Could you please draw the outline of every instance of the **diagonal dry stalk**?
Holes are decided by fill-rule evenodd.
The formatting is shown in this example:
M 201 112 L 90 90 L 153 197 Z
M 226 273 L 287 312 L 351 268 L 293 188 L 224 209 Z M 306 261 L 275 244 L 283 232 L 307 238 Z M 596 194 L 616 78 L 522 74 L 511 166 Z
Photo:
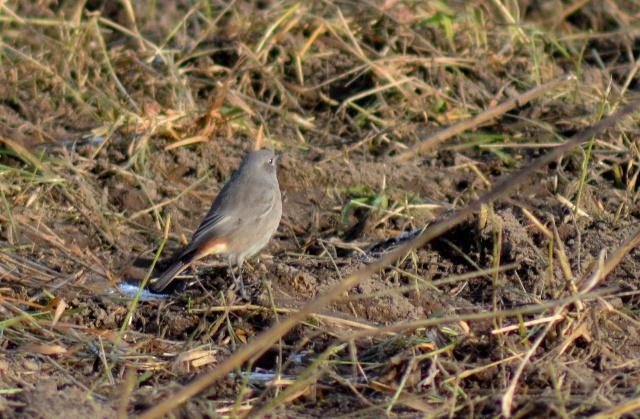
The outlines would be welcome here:
M 576 80 L 575 76 L 567 75 L 556 79 L 539 86 L 537 86 L 518 96 L 510 99 L 493 108 L 488 109 L 472 118 L 461 122 L 438 132 L 410 148 L 410 149 L 394 157 L 393 162 L 401 162 L 413 158 L 418 154 L 434 147 L 452 137 L 465 131 L 475 128 L 482 124 L 500 116 L 518 107 L 521 107 L 532 100 L 543 95 L 565 83 Z
M 140 416 L 145 419 L 161 417 L 243 364 L 247 360 L 274 343 L 310 314 L 319 310 L 368 277 L 404 255 L 411 250 L 424 245 L 464 220 L 483 205 L 494 201 L 509 194 L 528 177 L 567 152 L 608 128 L 615 126 L 622 118 L 631 114 L 640 106 L 640 100 L 635 100 L 618 111 L 590 127 L 578 133 L 561 145 L 534 161 L 527 167 L 509 176 L 492 190 L 463 208 L 455 212 L 448 218 L 430 226 L 420 235 L 346 278 L 287 318 L 263 332 L 250 342 L 240 348 L 225 361 L 212 370 L 202 375 L 176 393 L 145 412 Z

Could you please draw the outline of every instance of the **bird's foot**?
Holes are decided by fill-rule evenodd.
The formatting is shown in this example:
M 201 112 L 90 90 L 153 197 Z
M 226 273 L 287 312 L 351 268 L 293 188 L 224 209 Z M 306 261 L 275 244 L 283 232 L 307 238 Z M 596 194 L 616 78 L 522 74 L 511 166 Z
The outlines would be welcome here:
M 230 268 L 230 271 L 233 278 L 235 288 L 239 291 L 241 298 L 247 301 L 247 302 L 250 301 L 248 294 L 244 285 L 244 283 L 242 277 L 242 272 L 240 269 L 240 273 L 237 277 L 234 272 L 233 268 Z
M 247 291 L 241 278 L 240 279 L 236 281 L 235 285 L 239 292 L 241 297 L 248 302 L 250 300 Z

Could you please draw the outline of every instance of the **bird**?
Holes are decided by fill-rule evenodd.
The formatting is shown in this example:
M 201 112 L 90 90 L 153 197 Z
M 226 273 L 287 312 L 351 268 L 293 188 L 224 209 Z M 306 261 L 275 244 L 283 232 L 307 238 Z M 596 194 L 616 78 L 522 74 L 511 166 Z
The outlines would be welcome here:
M 198 260 L 211 255 L 226 257 L 231 275 L 245 299 L 246 295 L 242 278 L 242 266 L 244 261 L 256 254 L 265 247 L 278 228 L 282 214 L 282 199 L 276 171 L 278 156 L 270 149 L 262 149 L 249 152 L 243 159 L 239 167 L 231 176 L 214 200 L 208 212 L 186 246 L 178 252 L 169 268 L 156 278 L 150 280 L 150 288 L 156 292 L 162 292 L 182 272 Z M 234 274 L 234 267 L 238 267 L 239 277 Z

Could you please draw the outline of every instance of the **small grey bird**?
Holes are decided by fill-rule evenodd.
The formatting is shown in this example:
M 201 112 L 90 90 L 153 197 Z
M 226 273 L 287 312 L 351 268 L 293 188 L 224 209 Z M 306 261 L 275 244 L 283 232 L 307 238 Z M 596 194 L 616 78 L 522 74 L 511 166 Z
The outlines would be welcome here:
M 151 288 L 157 292 L 163 291 L 180 273 L 194 262 L 210 255 L 220 255 L 227 258 L 229 269 L 237 285 L 244 296 L 244 289 L 241 277 L 241 271 L 244 260 L 258 253 L 268 242 L 277 229 L 282 215 L 282 206 L 281 195 L 276 174 L 277 157 L 272 150 L 263 149 L 248 153 L 244 158 L 238 170 L 233 174 L 215 199 L 210 209 L 188 244 L 178 255 L 173 264 L 157 278 L 151 279 Z M 240 271 L 239 280 L 233 272 L 235 265 Z

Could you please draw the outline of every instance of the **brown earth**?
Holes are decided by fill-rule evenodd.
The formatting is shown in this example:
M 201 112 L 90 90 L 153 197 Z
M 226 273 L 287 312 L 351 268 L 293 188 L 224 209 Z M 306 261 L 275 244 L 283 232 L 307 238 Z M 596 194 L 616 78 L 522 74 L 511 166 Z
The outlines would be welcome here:
M 523 36 L 503 23 L 504 15 L 482 2 L 483 19 L 462 2 L 447 6 L 406 2 L 308 2 L 235 2 L 227 14 L 223 5 L 197 6 L 187 26 L 178 28 L 166 47 L 173 52 L 155 58 L 149 45 L 112 24 L 134 28 L 125 6 L 89 0 L 81 10 L 53 2 L 11 4 L 0 14 L 5 52 L 0 74 L 0 191 L 4 213 L 0 214 L 0 409 L 4 417 L 111 417 L 141 414 L 226 359 L 236 348 L 402 241 L 402 236 L 450 215 L 549 150 L 551 144 L 588 126 L 617 106 L 617 97 L 640 51 L 624 32 L 638 19 L 618 1 L 603 9 L 587 3 L 555 23 L 541 18 L 556 2 L 541 6 L 521 2 Z M 610 257 L 640 225 L 638 178 L 637 115 L 595 138 L 586 172 L 582 172 L 586 146 L 533 174 L 517 191 L 367 279 L 243 367 L 241 373 L 280 373 L 286 383 L 278 386 L 234 373 L 177 408 L 176 417 L 252 416 L 276 400 L 275 417 L 380 416 L 499 416 L 501 400 L 524 356 L 541 337 L 518 382 L 511 412 L 516 416 L 588 416 L 637 401 L 640 384 L 640 250 L 633 247 L 593 289 L 601 296 L 565 306 L 562 318 L 546 329 L 552 309 L 519 316 L 466 321 L 353 340 L 349 334 L 406 321 L 515 309 L 560 299 L 584 290 L 602 258 Z M 169 239 L 158 267 L 191 236 L 216 194 L 256 139 L 284 154 L 279 172 L 284 212 L 280 228 L 268 247 L 244 269 L 251 301 L 236 296 L 223 263 L 213 260 L 192 270 L 192 283 L 178 285 L 167 298 L 140 301 L 121 340 L 119 336 L 132 300 L 118 286 L 142 280 L 163 238 L 163 228 L 170 218 Z M 392 158 L 437 131 L 575 68 L 580 63 L 579 83 L 553 92 L 401 164 Z M 159 2 L 155 11 L 144 1 L 132 8 L 142 37 L 160 45 L 193 6 L 190 2 Z M 510 269 L 446 283 L 437 281 L 506 264 Z M 281 395 L 310 368 L 316 375 L 298 393 Z M 300 75 L 293 55 L 310 44 Z M 299 8 L 273 31 L 268 28 L 291 7 Z M 325 350 L 344 344 L 324 361 L 314 364 Z M 578 217 L 567 204 L 579 200 L 584 214 Z M 390 89 L 386 84 L 405 76 L 413 79 Z M 202 141 L 175 147 L 177 141 L 200 136 Z M 106 67 L 100 38 L 117 78 Z M 611 34 L 608 39 L 587 36 L 590 30 Z M 542 319 L 542 324 L 525 327 L 520 322 Z M 456 34 L 447 41 L 447 25 L 452 24 Z M 624 90 L 636 93 L 634 76 Z M 450 59 L 443 66 L 426 58 Z M 513 324 L 516 331 L 492 333 Z M 447 20 L 449 6 L 457 17 Z

